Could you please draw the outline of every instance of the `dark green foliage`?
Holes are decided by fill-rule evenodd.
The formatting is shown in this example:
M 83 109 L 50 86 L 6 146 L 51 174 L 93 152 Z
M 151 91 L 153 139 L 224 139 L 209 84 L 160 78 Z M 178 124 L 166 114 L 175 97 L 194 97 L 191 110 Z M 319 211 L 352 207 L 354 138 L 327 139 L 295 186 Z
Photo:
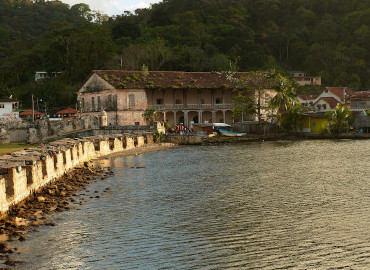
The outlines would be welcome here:
M 104 16 L 91 12 L 89 6 L 84 4 L 78 4 L 71 7 L 58 1 L 47 2 L 43 1 L 0 1 L 0 91 L 2 96 L 12 96 L 22 101 L 22 105 L 26 108 L 31 106 L 31 95 L 43 100 L 43 110 L 54 107 L 73 106 L 76 101 L 75 92 L 92 69 L 100 69 L 113 56 L 114 46 L 109 31 L 104 27 L 92 21 L 101 21 Z M 34 82 L 35 71 L 61 72 L 60 78 L 47 80 L 40 82 Z
M 370 39 L 369 0 L 362 1 L 348 0 L 311 1 L 301 0 L 294 1 L 284 0 L 263 0 L 251 1 L 245 0 L 223 1 L 168 0 L 153 5 L 151 9 L 139 10 L 134 13 L 125 14 L 112 21 L 114 36 L 118 43 L 121 38 L 131 38 L 129 43 L 145 47 L 149 45 L 148 41 L 159 38 L 172 53 L 172 57 L 159 68 L 165 70 L 204 71 L 215 71 L 236 68 L 240 71 L 248 71 L 261 69 L 276 68 L 287 70 L 299 70 L 316 75 L 323 75 L 323 84 L 333 86 L 347 86 L 358 89 L 370 86 L 368 78 Z M 126 25 L 124 33 L 118 37 L 115 30 L 117 25 Z M 151 71 L 156 67 L 148 64 Z M 135 21 L 135 31 L 131 26 Z M 133 32 L 128 36 L 128 30 Z M 140 63 L 134 66 L 141 67 Z
M 327 111 L 326 113 L 331 121 L 332 123 L 331 127 L 330 128 L 331 132 L 338 134 L 348 130 L 349 129 L 349 125 L 354 121 L 354 118 L 351 111 L 343 106 L 344 105 L 337 105 L 334 111 Z
M 71 7 L 59 1 L 0 0 L 0 90 L 5 94 L 12 93 L 24 98 L 28 97 L 32 87 L 28 87 L 33 80 L 35 71 L 63 71 L 62 91 L 70 91 L 71 87 L 78 87 L 93 69 L 117 69 L 140 70 L 144 64 L 151 70 L 218 71 L 253 71 L 273 68 L 279 70 L 301 70 L 310 74 L 323 76 L 323 84 L 333 86 L 347 86 L 357 89 L 366 89 L 370 87 L 368 76 L 370 56 L 370 0 L 294 0 L 165 0 L 147 9 L 140 9 L 110 18 L 90 10 L 87 4 L 78 4 Z M 297 89 L 297 93 L 312 93 L 319 89 Z M 57 99 L 57 104 L 62 103 L 70 99 Z

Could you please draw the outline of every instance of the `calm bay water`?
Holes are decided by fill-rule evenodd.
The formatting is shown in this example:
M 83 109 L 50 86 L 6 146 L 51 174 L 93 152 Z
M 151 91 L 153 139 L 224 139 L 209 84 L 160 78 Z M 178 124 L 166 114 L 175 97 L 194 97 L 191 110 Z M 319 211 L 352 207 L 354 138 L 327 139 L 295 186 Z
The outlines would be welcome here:
M 15 258 L 26 262 L 16 269 L 370 269 L 370 141 L 317 141 L 287 142 L 283 141 L 232 145 L 191 147 L 103 161 L 112 165 L 116 174 L 105 180 L 92 183 L 80 198 L 84 198 L 84 203 L 55 216 L 56 227 L 40 227 L 38 232 L 27 234 L 28 240 L 19 245 L 22 254 Z M 107 187 L 112 188 L 104 193 Z

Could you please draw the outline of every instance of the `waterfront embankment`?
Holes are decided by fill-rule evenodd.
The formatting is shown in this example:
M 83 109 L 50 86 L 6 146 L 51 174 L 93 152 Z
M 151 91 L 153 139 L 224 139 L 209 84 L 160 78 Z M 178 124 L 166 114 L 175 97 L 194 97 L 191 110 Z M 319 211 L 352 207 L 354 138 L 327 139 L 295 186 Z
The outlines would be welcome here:
M 286 133 L 257 134 L 248 134 L 244 136 L 236 137 L 230 137 L 218 135 L 209 137 L 205 136 L 192 135 L 170 135 L 166 138 L 169 142 L 180 145 L 203 145 L 236 143 L 251 142 L 265 141 L 288 140 L 292 141 L 303 140 L 338 140 L 342 139 L 359 140 L 366 140 L 370 139 L 370 134 L 351 133 L 335 134 L 321 134 L 309 133 L 291 132 Z
M 16 168 L 20 172 L 24 166 L 25 169 L 29 166 L 35 166 L 39 162 L 35 161 L 33 165 L 25 161 L 30 159 L 30 153 L 38 153 L 42 152 L 50 154 L 51 159 L 55 158 L 52 163 L 52 168 L 49 168 L 49 175 L 52 175 L 51 169 L 60 168 L 64 165 L 64 172 L 61 176 L 56 177 L 39 188 L 31 191 L 27 197 L 18 203 L 13 203 L 5 213 L 0 221 L 0 257 L 3 261 L 3 266 L 13 266 L 21 263 L 10 254 L 19 254 L 20 252 L 14 240 L 24 241 L 28 232 L 37 230 L 38 226 L 56 226 L 57 224 L 51 220 L 53 213 L 65 211 L 73 207 L 81 206 L 84 201 L 77 192 L 83 190 L 93 181 L 101 181 L 106 179 L 113 174 L 109 166 L 105 167 L 97 166 L 95 160 L 101 159 L 130 156 L 135 156 L 150 152 L 166 150 L 177 146 L 175 144 L 167 143 L 153 143 L 153 134 L 143 134 L 139 135 L 125 134 L 123 135 L 118 135 L 91 137 L 75 140 L 67 139 L 55 142 L 48 145 L 15 152 L 8 156 L 9 160 L 2 159 L 2 164 L 6 164 L 10 167 L 15 161 L 11 162 L 12 158 L 19 162 L 23 156 L 25 164 Z M 58 155 L 53 155 L 57 150 L 62 152 L 61 163 L 58 163 Z M 104 194 L 95 194 L 89 198 L 98 198 Z M 22 177 L 17 179 L 13 177 L 14 184 L 18 181 L 22 181 Z M 105 188 L 104 192 L 108 192 L 113 188 L 109 186 Z M 76 166 L 71 165 L 73 160 L 76 162 Z M 38 174 L 35 173 L 30 175 L 34 177 Z M 109 142 L 109 149 L 105 146 Z M 41 161 L 47 159 L 40 157 Z M 28 171 L 26 169 L 26 179 Z M 64 154 L 66 151 L 71 153 Z M 8 198 L 9 202 L 12 197 Z
M 49 144 L 14 152 L 8 155 L 0 156 L 0 214 L 5 215 L 8 210 L 14 205 L 24 200 L 30 195 L 47 184 L 51 182 L 84 163 L 97 158 L 133 149 L 154 143 L 154 137 L 152 133 L 144 133 L 142 134 L 126 134 L 103 136 L 96 136 L 79 139 L 65 139 L 53 142 Z

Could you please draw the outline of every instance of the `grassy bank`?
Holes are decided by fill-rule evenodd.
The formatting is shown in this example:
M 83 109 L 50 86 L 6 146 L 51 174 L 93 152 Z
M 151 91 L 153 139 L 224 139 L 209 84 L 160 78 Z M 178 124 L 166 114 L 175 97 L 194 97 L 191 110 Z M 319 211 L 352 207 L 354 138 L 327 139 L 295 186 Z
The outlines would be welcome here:
M 0 144 L 0 155 L 6 155 L 4 154 L 10 153 L 15 151 L 24 149 L 32 147 L 38 146 L 38 144 L 34 144 L 20 143 L 10 143 L 8 144 Z

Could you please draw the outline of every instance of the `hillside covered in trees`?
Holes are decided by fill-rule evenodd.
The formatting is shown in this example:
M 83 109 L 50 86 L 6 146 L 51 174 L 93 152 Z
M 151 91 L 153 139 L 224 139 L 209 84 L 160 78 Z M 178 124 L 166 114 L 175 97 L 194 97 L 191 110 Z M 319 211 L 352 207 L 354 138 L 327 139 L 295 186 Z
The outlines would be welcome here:
M 310 74 L 323 76 L 323 84 L 333 86 L 349 86 L 355 89 L 370 89 L 369 73 L 370 49 L 370 0 L 166 0 L 153 6 L 149 9 L 141 9 L 113 17 L 93 12 L 84 4 L 70 6 L 59 1 L 27 0 L 0 0 L 0 89 L 3 96 L 12 96 L 22 100 L 24 106 L 29 105 L 31 94 L 43 100 L 44 110 L 75 104 L 75 92 L 92 69 L 115 69 L 138 70 L 145 64 L 152 70 L 213 71 L 223 71 L 228 70 L 247 71 L 274 68 L 284 71 L 293 70 L 301 70 Z M 62 76 L 57 79 L 34 83 L 34 71 L 62 72 Z

